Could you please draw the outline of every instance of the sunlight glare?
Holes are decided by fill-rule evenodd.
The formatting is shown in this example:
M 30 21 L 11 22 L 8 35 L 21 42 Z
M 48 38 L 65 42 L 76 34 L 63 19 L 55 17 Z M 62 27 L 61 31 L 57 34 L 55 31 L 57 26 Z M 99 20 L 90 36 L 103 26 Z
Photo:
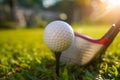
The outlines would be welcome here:
M 114 5 L 115 6 L 120 5 L 120 0 L 109 0 L 110 4 Z

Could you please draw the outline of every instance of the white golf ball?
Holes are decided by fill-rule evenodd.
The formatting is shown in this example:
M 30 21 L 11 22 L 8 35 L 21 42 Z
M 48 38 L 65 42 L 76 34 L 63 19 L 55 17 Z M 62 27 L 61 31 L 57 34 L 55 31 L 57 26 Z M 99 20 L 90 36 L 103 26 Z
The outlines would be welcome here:
M 50 23 L 46 26 L 46 27 L 44 31 L 44 41 L 48 47 L 49 48 L 53 51 L 60 52 L 65 50 L 70 47 L 71 43 L 72 43 L 74 38 L 74 34 L 72 29 L 70 25 L 67 23 L 63 21 L 54 21 Z

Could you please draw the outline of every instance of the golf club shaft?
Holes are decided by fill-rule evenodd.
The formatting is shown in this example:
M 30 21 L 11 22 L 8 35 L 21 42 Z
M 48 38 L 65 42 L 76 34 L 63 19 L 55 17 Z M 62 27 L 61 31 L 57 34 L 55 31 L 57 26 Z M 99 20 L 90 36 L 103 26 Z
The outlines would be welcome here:
M 112 42 L 118 33 L 120 28 L 120 25 L 114 24 L 110 29 L 103 37 L 104 39 L 104 37 L 108 38 L 109 41 L 108 42 L 106 45 L 109 46 Z

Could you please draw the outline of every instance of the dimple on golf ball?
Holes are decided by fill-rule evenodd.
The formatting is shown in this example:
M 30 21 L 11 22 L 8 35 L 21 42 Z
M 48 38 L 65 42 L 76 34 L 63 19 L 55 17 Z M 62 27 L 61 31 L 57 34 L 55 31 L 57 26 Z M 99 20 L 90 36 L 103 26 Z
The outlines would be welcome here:
M 71 43 L 72 43 L 74 38 L 74 34 L 72 29 L 70 25 L 67 23 L 63 21 L 54 21 L 50 23 L 49 23 L 46 27 L 44 31 L 44 41 L 45 43 L 48 47 L 49 48 L 53 51 L 60 52 L 65 50 L 70 47 Z

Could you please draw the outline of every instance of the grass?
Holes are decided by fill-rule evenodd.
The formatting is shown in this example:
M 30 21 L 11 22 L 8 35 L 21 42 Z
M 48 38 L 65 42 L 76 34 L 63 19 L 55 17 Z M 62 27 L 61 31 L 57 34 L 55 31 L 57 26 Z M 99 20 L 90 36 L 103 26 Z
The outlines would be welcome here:
M 43 29 L 13 29 L 11 30 L 0 30 L 0 80 L 58 80 L 58 78 L 56 74 L 55 73 L 55 61 L 54 57 L 52 53 L 46 46 L 43 41 Z M 120 34 L 118 34 L 114 41 L 107 50 L 101 59 L 97 62 L 93 64 L 91 64 L 87 66 L 82 66 L 74 65 L 76 66 L 71 66 L 64 64 L 61 63 L 60 66 L 61 70 L 60 71 L 61 78 L 60 76 L 59 80 L 105 80 L 103 79 L 112 80 L 119 80 L 120 78 L 120 39 Z M 81 25 L 79 26 L 74 24 L 74 30 L 77 32 L 86 34 L 96 39 L 102 37 L 104 34 L 110 27 L 109 25 Z

